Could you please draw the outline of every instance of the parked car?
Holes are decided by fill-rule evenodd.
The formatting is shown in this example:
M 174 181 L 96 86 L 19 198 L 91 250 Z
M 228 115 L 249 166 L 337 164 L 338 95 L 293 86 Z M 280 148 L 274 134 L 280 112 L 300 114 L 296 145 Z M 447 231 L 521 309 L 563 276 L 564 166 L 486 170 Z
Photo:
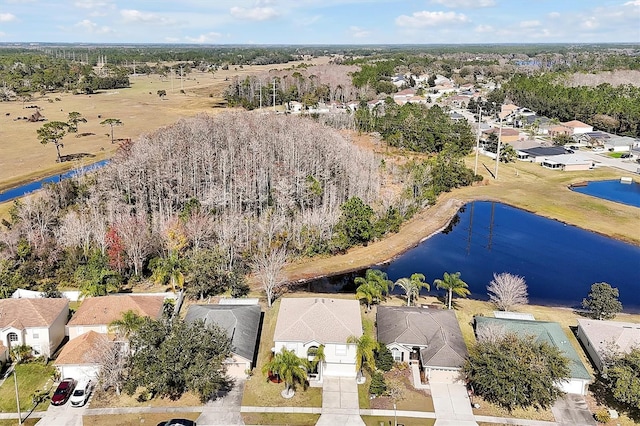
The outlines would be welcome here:
M 185 419 L 171 419 L 170 421 L 164 422 L 159 423 L 157 426 L 196 426 L 196 422 L 191 420 Z
M 70 398 L 70 402 L 72 406 L 76 407 L 80 407 L 85 405 L 90 395 L 93 390 L 94 385 L 93 381 L 89 380 L 82 380 L 76 385 L 75 389 Z
M 629 153 L 623 153 L 622 155 L 621 153 L 621 158 L 630 158 L 631 156 L 631 154 Z
M 65 404 L 70 397 L 76 385 L 76 380 L 72 378 L 66 378 L 60 382 L 55 391 L 51 399 L 51 405 L 61 405 Z

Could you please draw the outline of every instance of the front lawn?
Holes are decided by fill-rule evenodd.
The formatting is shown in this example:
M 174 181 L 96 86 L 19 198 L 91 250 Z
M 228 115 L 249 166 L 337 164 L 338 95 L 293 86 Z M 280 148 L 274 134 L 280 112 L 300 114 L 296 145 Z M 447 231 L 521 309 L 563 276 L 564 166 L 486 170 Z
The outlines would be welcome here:
M 411 426 L 433 426 L 435 423 L 435 419 L 414 418 L 406 417 L 397 417 L 397 421 L 398 425 Z M 395 424 L 394 423 L 394 417 L 374 416 L 361 416 L 362 420 L 364 421 L 367 426 L 391 425 Z
M 121 393 L 118 397 L 112 389 L 105 391 L 96 389 L 90 403 L 90 408 L 136 407 L 192 407 L 202 405 L 197 395 L 187 392 L 180 398 L 175 400 L 168 398 L 162 398 L 158 397 L 147 400 L 141 396 L 145 390 L 139 389 L 137 393 L 130 396 L 125 393 Z
M 17 378 L 21 412 L 23 413 L 28 412 L 33 406 L 33 402 L 32 397 L 36 391 L 50 391 L 53 385 L 54 366 L 48 365 L 37 362 L 32 363 L 18 364 L 15 369 Z M 14 377 L 12 373 L 0 387 L 0 412 L 17 412 Z
M 242 413 L 242 418 L 245 424 L 256 425 L 274 425 L 285 426 L 289 425 L 304 426 L 312 426 L 316 424 L 320 416 L 319 414 L 309 414 L 297 413 L 293 414 L 277 413 Z

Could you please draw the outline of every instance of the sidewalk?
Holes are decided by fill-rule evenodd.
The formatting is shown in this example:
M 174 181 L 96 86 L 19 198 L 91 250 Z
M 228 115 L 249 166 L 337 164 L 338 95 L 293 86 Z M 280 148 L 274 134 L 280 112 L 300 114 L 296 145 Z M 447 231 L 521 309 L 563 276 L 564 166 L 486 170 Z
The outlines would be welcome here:
M 334 426 L 338 425 L 353 426 L 363 426 L 365 425 L 360 416 L 358 396 L 358 391 L 355 377 L 351 378 L 341 377 L 325 377 L 323 381 L 323 393 L 321 415 L 316 425 L 323 426 Z

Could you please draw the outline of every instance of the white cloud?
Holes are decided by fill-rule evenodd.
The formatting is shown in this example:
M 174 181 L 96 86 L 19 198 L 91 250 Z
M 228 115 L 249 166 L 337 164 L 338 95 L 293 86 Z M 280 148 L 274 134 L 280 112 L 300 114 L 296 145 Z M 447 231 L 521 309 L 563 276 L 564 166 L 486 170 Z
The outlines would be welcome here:
M 560 17 L 561 16 L 559 12 L 550 12 L 549 14 L 548 12 L 548 17 L 552 19 L 555 19 Z
M 75 27 L 82 29 L 89 33 L 94 34 L 106 34 L 114 32 L 110 27 L 106 26 L 101 26 L 87 19 L 85 19 L 75 24 Z
M 634 1 L 629 1 L 625 3 L 624 2 L 624 6 L 640 6 L 640 0 L 632 0 Z
M 586 30 L 593 30 L 599 27 L 600 25 L 598 22 L 597 18 L 592 16 L 582 21 L 580 27 Z
M 0 13 L 0 22 L 9 22 L 14 21 L 16 20 L 16 16 L 10 13 Z
M 464 14 L 458 14 L 454 12 L 447 12 L 437 11 L 438 12 L 423 11 L 419 12 L 414 12 L 411 16 L 403 15 L 397 17 L 395 21 L 397 25 L 401 27 L 420 28 L 438 26 L 448 24 L 458 24 L 471 22 Z
M 147 12 L 143 12 L 138 10 L 129 9 L 125 9 L 120 11 L 121 15 L 126 22 L 132 22 L 158 24 L 169 24 L 173 23 L 173 21 L 156 14 Z
M 494 32 L 494 27 L 490 25 L 478 25 L 475 29 L 476 32 L 481 33 L 490 33 Z
M 229 10 L 232 16 L 238 19 L 254 21 L 262 21 L 269 20 L 275 18 L 279 16 L 278 12 L 274 9 L 270 7 L 257 7 L 251 8 L 233 7 Z
M 535 28 L 540 26 L 541 24 L 541 22 L 537 20 L 530 20 L 526 21 L 521 21 L 519 25 L 521 29 L 522 28 Z
M 352 38 L 365 38 L 370 36 L 371 32 L 370 31 L 360 27 L 356 26 L 353 26 L 349 27 L 349 32 Z
M 431 0 L 431 3 L 435 3 L 451 8 L 476 8 L 491 7 L 496 5 L 496 0 Z
M 223 36 L 219 33 L 214 32 L 210 32 L 208 33 L 199 35 L 198 37 L 185 37 L 185 40 L 192 43 L 211 43 L 217 41 Z
M 76 1 L 74 4 L 75 7 L 83 9 L 88 9 L 109 8 L 113 6 L 110 2 L 97 0 L 83 0 L 81 1 Z

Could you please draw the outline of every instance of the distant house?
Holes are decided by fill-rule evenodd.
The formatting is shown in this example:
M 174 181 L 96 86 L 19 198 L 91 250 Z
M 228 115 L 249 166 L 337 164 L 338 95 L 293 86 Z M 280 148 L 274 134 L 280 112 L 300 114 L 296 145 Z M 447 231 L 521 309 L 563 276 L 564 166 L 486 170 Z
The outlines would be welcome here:
M 640 141 L 634 138 L 626 136 L 618 136 L 614 135 L 610 138 L 604 142 L 604 148 L 610 151 L 615 152 L 630 152 L 634 146 L 637 146 Z
M 417 307 L 406 307 L 378 306 L 376 318 L 377 330 L 377 340 L 385 344 L 392 354 L 395 361 L 416 364 L 424 371 L 425 376 L 430 382 L 453 383 L 459 380 L 460 372 L 468 353 L 454 310 L 432 309 Z
M 132 311 L 139 315 L 158 319 L 162 313 L 165 298 L 162 296 L 153 296 L 122 294 L 97 297 L 90 297 L 85 299 L 67 325 L 67 333 L 70 340 L 90 331 L 105 334 L 109 332 L 109 324 L 122 318 L 122 314 L 128 311 Z
M 541 161 L 541 165 L 546 168 L 550 169 L 566 171 L 580 171 L 593 169 L 595 166 L 594 161 L 579 154 L 564 154 L 551 157 L 546 157 Z
M 559 323 L 555 322 L 535 321 L 530 320 L 497 318 L 474 316 L 476 335 L 484 326 L 496 330 L 502 329 L 506 333 L 513 333 L 521 337 L 532 336 L 536 342 L 545 342 L 557 348 L 569 361 L 570 377 L 568 381 L 556 383 L 556 386 L 567 393 L 586 395 L 588 385 L 593 379 L 585 367 L 579 355 L 574 348 Z
M 535 162 L 536 163 L 541 163 L 550 157 L 553 157 L 566 154 L 567 150 L 563 147 L 556 146 L 548 147 L 536 147 L 517 150 L 518 158 L 523 161 Z
M 319 367 L 317 379 L 322 382 L 324 376 L 349 377 L 356 377 L 356 346 L 352 343 L 347 343 L 347 339 L 351 336 L 360 337 L 363 333 L 359 302 L 355 300 L 319 298 L 283 298 L 280 304 L 274 336 L 274 351 L 278 352 L 283 348 L 293 351 L 300 357 L 311 359 L 320 346 L 324 345 L 325 362 Z
M 572 133 L 572 135 L 582 134 L 583 133 L 591 132 L 593 131 L 593 127 L 578 120 L 573 120 L 568 122 L 562 123 L 562 125 L 571 129 Z
M 586 319 L 578 319 L 577 336 L 585 348 L 587 353 L 597 369 L 602 372 L 605 366 L 605 357 L 613 350 L 619 353 L 629 353 L 635 347 L 640 347 L 640 324 L 634 323 L 611 321 L 605 321 Z
M 595 131 L 591 132 L 587 132 L 573 136 L 574 140 L 580 144 L 583 144 L 590 147 L 600 147 L 604 148 L 606 142 L 610 139 L 612 135 L 608 133 L 599 131 Z
M 9 354 L 13 347 L 21 345 L 27 345 L 31 347 L 33 356 L 42 356 L 49 359 L 65 338 L 65 326 L 69 313 L 69 300 L 62 298 L 12 299 L 0 299 L 0 343 Z
M 501 143 L 508 143 L 515 142 L 519 140 L 519 131 L 515 129 L 511 128 L 507 128 L 503 127 L 501 130 L 494 127 L 489 129 L 482 131 L 483 139 L 487 140 L 491 134 L 495 134 L 495 135 L 500 137 Z
M 562 135 L 571 136 L 573 135 L 573 129 L 570 128 L 566 126 L 560 124 L 558 125 L 553 125 L 549 127 L 547 132 L 549 136 L 553 138 L 554 137 Z
M 77 380 L 90 379 L 96 379 L 99 374 L 101 366 L 99 362 L 99 353 L 104 350 L 105 344 L 112 340 L 110 336 L 93 331 L 89 331 L 74 339 L 69 341 L 64 347 L 56 359 L 54 365 L 59 372 L 61 377 L 66 378 L 70 377 Z
M 262 315 L 260 305 L 242 305 L 223 304 L 219 305 L 190 305 L 184 320 L 189 323 L 202 319 L 206 325 L 216 325 L 225 330 L 232 343 L 232 357 L 226 360 L 227 373 L 232 377 L 245 378 L 248 370 L 252 370 L 257 354 L 258 339 Z
M 301 103 L 297 101 L 291 101 L 289 102 L 288 103 L 288 111 L 291 113 L 299 113 L 303 111 L 304 105 Z

